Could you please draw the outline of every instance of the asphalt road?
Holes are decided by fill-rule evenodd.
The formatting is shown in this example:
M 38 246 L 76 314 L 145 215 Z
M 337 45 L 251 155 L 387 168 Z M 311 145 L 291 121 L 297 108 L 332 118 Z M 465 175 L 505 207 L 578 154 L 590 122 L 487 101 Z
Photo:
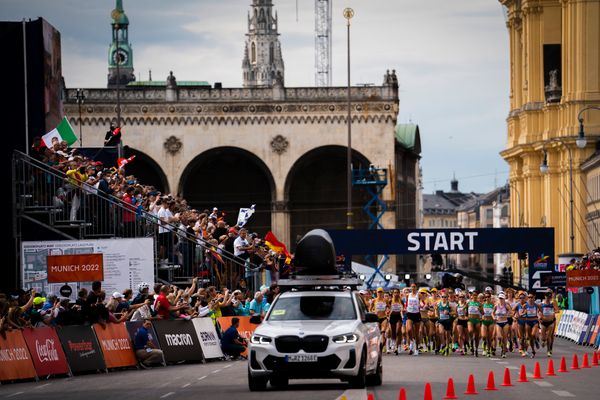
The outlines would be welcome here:
M 600 397 L 600 367 L 579 370 L 536 381 L 532 379 L 526 383 L 517 383 L 520 365 L 524 364 L 529 375 L 533 373 L 534 362 L 540 361 L 543 376 L 546 371 L 548 358 L 540 356 L 536 359 L 522 358 L 513 352 L 505 359 L 453 355 L 446 357 L 423 354 L 415 357 L 404 354 L 397 356 L 388 354 L 384 358 L 384 382 L 382 386 L 363 390 L 348 390 L 347 386 L 337 381 L 310 381 L 292 380 L 287 390 L 275 390 L 271 388 L 264 392 L 248 392 L 245 361 L 216 361 L 203 364 L 184 364 L 146 370 L 128 370 L 99 374 L 81 375 L 69 378 L 53 378 L 37 382 L 10 383 L 0 386 L 0 398 L 23 399 L 63 400 L 70 399 L 102 400 L 134 398 L 145 399 L 197 399 L 201 396 L 208 396 L 212 399 L 224 399 L 279 400 L 312 399 L 335 400 L 344 395 L 350 400 L 358 399 L 365 400 L 367 392 L 374 394 L 377 400 L 397 400 L 400 387 L 406 388 L 407 399 L 423 399 L 425 382 L 431 383 L 433 399 L 441 399 L 445 394 L 448 377 L 453 377 L 457 396 L 461 398 L 500 399 L 540 399 L 551 400 L 563 397 L 576 397 L 580 399 L 596 399 Z M 592 349 L 577 346 L 565 340 L 558 340 L 555 344 L 553 359 L 557 370 L 562 356 L 566 357 L 569 370 L 574 352 L 578 353 L 580 364 L 585 350 L 591 356 Z M 467 385 L 468 376 L 474 374 L 476 387 L 479 393 L 476 397 L 463 395 Z M 495 373 L 497 392 L 484 391 L 490 369 Z M 505 368 L 509 368 L 514 387 L 500 387 Z

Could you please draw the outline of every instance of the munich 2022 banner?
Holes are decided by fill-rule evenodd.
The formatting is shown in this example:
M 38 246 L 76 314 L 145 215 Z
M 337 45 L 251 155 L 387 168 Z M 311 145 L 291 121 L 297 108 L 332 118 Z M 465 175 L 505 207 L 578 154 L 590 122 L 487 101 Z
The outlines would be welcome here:
M 5 331 L 4 335 L 0 335 L 0 381 L 24 379 L 29 379 L 36 376 L 36 372 L 21 330 L 13 330 L 11 331 Z
M 104 281 L 103 266 L 103 254 L 78 254 L 76 255 L 47 255 L 47 277 L 48 283 L 84 282 L 97 281 Z
M 242 316 L 237 318 L 239 319 L 239 323 L 238 332 L 241 337 L 246 339 L 248 344 L 252 335 L 254 331 L 258 325 L 250 323 L 250 316 Z M 224 332 L 231 326 L 231 322 L 233 317 L 218 317 L 218 322 L 221 328 L 222 332 Z M 247 349 L 241 354 L 247 356 L 248 351 Z
M 192 321 L 202 348 L 202 351 L 205 359 L 218 358 L 224 357 L 220 345 L 220 341 L 217 335 L 216 330 L 211 318 L 194 318 Z
M 93 325 L 94 330 L 99 341 L 107 368 L 113 368 L 131 366 L 135 366 L 137 361 L 128 332 L 124 323 L 108 323 L 104 327 L 98 324 Z
M 107 369 L 101 353 L 100 347 L 90 326 L 67 326 L 56 329 L 67 358 L 68 363 L 73 373 L 79 372 L 100 370 Z
M 153 321 L 153 325 L 162 349 L 166 362 L 193 361 L 204 361 L 201 347 L 193 325 L 191 321 L 181 320 L 173 321 Z
M 40 328 L 27 328 L 22 331 L 23 335 L 28 347 L 38 376 L 42 377 L 54 374 L 54 375 L 69 374 L 69 368 L 58 336 L 54 328 L 48 327 Z
M 21 272 L 24 289 L 35 288 L 37 292 L 45 295 L 49 293 L 60 293 L 60 289 L 66 282 L 72 289 L 71 300 L 76 299 L 78 289 L 82 287 L 91 288 L 91 282 L 99 276 L 88 276 L 89 282 L 62 281 L 50 282 L 48 278 L 48 262 L 49 256 L 73 256 L 82 257 L 82 255 L 98 254 L 102 256 L 103 280 L 102 288 L 106 293 L 121 292 L 127 288 L 136 288 L 140 282 L 154 282 L 154 244 L 152 238 L 134 238 L 136 239 L 61 241 L 42 241 L 30 242 L 26 241 L 22 243 L 22 261 Z M 79 264 L 84 269 L 96 269 L 97 262 Z M 70 270 L 75 263 L 71 263 L 61 270 Z M 58 279 L 70 279 L 66 276 Z M 98 271 L 81 271 L 88 273 Z
M 600 270 L 589 270 L 571 270 L 566 272 L 567 276 L 567 287 L 581 287 L 596 286 L 600 286 Z

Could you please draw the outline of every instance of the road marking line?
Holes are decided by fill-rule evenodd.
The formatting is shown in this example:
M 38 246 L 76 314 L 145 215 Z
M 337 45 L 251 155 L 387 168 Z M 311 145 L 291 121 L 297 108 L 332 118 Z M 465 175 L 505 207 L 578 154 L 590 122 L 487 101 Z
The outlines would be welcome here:
M 557 390 L 553 390 L 552 392 L 561 397 L 576 397 L 575 395 L 567 391 Z
M 169 392 L 159 398 L 165 398 L 170 396 L 176 393 L 174 392 Z
M 510 365 L 506 368 L 513 370 L 519 370 L 520 368 L 521 367 L 514 366 L 510 366 Z
M 7 398 L 19 395 L 25 393 L 21 391 L 19 392 L 17 392 L 10 395 L 6 396 Z
M 183 384 L 182 388 L 185 388 L 191 385 L 191 383 L 188 383 L 184 385 Z
M 233 365 L 231 364 L 224 366 L 224 369 L 229 368 Z
M 496 358 L 490 358 L 491 361 L 499 361 L 502 359 Z
M 164 387 L 168 385 L 169 385 L 170 382 L 166 382 L 158 386 L 160 388 Z
M 500 361 L 496 363 L 503 365 L 507 365 L 510 363 L 506 361 Z
M 218 373 L 222 371 L 223 370 L 219 369 L 211 372 L 213 374 Z
M 364 400 L 367 396 L 367 392 L 366 388 L 364 389 L 349 389 L 347 390 L 338 397 L 337 396 L 336 400 Z
M 554 385 L 549 382 L 545 381 L 533 381 L 535 384 L 541 387 L 553 387 Z
M 199 381 L 204 379 L 208 376 L 204 375 L 206 376 L 199 377 L 198 379 Z
M 51 383 L 47 383 L 45 384 L 44 384 L 35 388 L 36 390 L 39 389 L 40 389 L 47 386 L 51 385 Z

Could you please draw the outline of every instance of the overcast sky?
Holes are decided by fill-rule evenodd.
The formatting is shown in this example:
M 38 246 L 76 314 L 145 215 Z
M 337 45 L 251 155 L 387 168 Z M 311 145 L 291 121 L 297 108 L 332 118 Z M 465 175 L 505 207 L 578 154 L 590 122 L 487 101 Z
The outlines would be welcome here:
M 356 10 L 352 23 L 352 84 L 367 83 L 381 84 L 386 69 L 396 69 L 400 86 L 400 104 L 399 123 L 411 121 L 419 125 L 422 139 L 422 163 L 425 194 L 440 189 L 449 190 L 450 181 L 455 172 L 461 191 L 485 192 L 506 182 L 509 168 L 499 155 L 506 142 L 506 118 L 508 110 L 508 37 L 500 4 L 495 0 L 333 0 L 333 85 L 346 85 L 346 29 L 342 11 L 347 6 Z M 147 80 L 150 68 L 154 80 L 164 80 L 171 69 L 178 80 L 205 80 L 211 83 L 222 82 L 225 87 L 240 87 L 242 82 L 241 66 L 250 0 L 124 0 L 124 9 L 130 21 L 129 36 L 133 51 L 135 72 L 138 79 Z M 43 17 L 60 31 L 62 40 L 62 67 L 67 87 L 106 87 L 107 51 L 111 40 L 110 15 L 115 0 L 0 0 L 0 20 Z M 298 13 L 295 0 L 273 0 L 279 16 L 279 29 L 285 66 L 286 86 L 314 86 L 314 0 L 298 0 Z

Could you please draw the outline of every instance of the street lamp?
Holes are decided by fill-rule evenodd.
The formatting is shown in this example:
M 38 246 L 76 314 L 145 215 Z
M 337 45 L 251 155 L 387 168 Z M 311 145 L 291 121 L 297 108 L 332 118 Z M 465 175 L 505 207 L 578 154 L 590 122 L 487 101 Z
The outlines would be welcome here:
M 78 88 L 76 91 L 76 100 L 78 105 L 79 117 L 79 133 L 80 147 L 83 147 L 82 138 L 82 118 L 81 107 L 85 100 L 85 96 L 83 90 Z
M 587 106 L 582 109 L 578 114 L 579 127 L 579 131 L 578 136 L 576 140 L 576 143 L 579 148 L 583 148 L 585 147 L 587 143 L 585 137 L 582 113 L 588 110 L 600 110 L 600 106 Z
M 348 128 L 347 137 L 347 229 L 352 229 L 352 182 L 351 157 L 352 153 L 351 140 L 351 102 L 350 69 L 350 19 L 354 16 L 354 12 L 352 8 L 344 8 L 343 15 L 347 22 L 347 130 Z
M 567 149 L 569 160 L 569 177 L 570 185 L 569 194 L 570 210 L 569 214 L 570 218 L 570 240 L 571 244 L 570 246 L 571 254 L 574 254 L 574 221 L 573 198 L 573 178 L 572 174 L 573 170 L 572 161 L 572 154 L 571 149 L 563 139 L 571 139 L 569 138 L 556 137 L 558 138 L 552 138 L 544 142 L 542 150 L 544 155 L 543 161 L 540 167 L 540 172 L 544 175 L 548 173 L 548 156 L 546 148 L 546 145 L 552 142 L 557 142 L 563 145 Z M 576 144 L 578 148 L 584 148 L 586 144 L 586 140 L 583 134 L 583 129 L 580 129 L 579 135 L 576 140 Z M 582 125 L 581 118 L 579 123 Z

